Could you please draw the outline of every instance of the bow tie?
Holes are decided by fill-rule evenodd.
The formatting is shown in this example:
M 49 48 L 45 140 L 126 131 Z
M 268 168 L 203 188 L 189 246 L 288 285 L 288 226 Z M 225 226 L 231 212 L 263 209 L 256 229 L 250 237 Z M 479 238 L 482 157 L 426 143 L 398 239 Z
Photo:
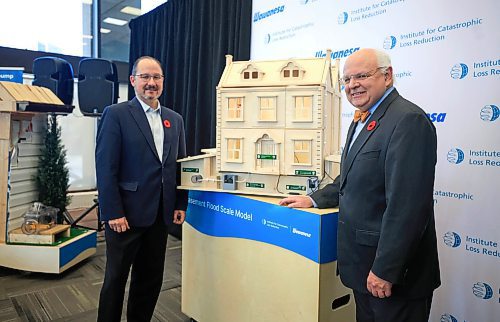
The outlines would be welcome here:
M 354 118 L 353 120 L 356 124 L 360 119 L 362 123 L 364 123 L 370 114 L 370 111 L 364 111 L 356 110 L 354 114 Z

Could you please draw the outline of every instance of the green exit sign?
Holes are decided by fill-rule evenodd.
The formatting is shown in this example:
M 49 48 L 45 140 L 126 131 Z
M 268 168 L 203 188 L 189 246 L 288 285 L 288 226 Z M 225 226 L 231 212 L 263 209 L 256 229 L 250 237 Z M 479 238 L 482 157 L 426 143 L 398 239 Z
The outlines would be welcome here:
M 257 159 L 266 160 L 276 160 L 277 158 L 277 156 L 276 155 L 268 154 L 257 154 Z
M 316 176 L 316 171 L 310 170 L 295 170 L 295 175 L 306 176 Z
M 306 189 L 306 187 L 305 186 L 297 185 L 286 185 L 286 189 L 288 190 L 295 191 L 305 191 Z
M 199 173 L 199 169 L 197 168 L 182 168 L 183 173 L 184 172 L 195 173 Z
M 264 188 L 265 186 L 265 184 L 261 183 L 257 183 L 247 182 L 246 185 L 246 187 L 255 188 Z

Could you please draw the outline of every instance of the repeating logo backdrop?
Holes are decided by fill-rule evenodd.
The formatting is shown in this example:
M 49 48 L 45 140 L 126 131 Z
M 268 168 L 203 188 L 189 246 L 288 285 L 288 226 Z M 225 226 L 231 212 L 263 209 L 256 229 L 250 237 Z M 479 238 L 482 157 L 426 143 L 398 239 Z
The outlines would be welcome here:
M 332 58 L 341 58 L 341 70 L 346 57 L 363 47 L 372 47 L 385 50 L 391 55 L 398 91 L 424 109 L 438 130 L 438 160 L 434 195 L 441 267 L 442 286 L 435 293 L 430 321 L 465 321 L 484 322 L 497 321 L 500 314 L 500 212 L 499 202 L 500 174 L 500 18 L 500 2 L 496 0 L 442 0 L 438 2 L 427 0 L 360 0 L 354 1 L 302 0 L 253 0 L 252 59 L 267 60 L 294 57 L 325 57 L 327 48 L 332 49 Z M 354 109 L 343 96 L 341 134 L 344 142 Z

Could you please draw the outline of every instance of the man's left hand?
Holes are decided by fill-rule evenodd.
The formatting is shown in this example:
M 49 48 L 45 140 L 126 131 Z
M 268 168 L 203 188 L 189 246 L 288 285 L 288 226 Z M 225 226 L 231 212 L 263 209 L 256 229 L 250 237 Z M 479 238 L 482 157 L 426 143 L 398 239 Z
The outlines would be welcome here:
M 367 280 L 367 288 L 370 293 L 374 296 L 379 298 L 383 298 L 390 297 L 391 295 L 392 283 L 384 280 L 378 277 L 371 271 L 370 270 Z
M 181 224 L 183 223 L 185 219 L 185 215 L 186 215 L 184 210 L 174 210 L 174 215 L 173 222 L 176 224 Z

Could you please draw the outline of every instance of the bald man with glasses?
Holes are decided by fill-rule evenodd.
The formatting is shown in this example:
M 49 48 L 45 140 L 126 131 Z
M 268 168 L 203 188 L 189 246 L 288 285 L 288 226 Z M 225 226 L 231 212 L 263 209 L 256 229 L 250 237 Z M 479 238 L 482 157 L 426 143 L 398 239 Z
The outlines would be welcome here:
M 160 63 L 154 58 L 145 56 L 140 58 L 134 63 L 130 80 L 136 95 L 133 100 L 109 106 L 105 109 L 98 129 L 96 151 L 96 169 L 101 219 L 106 222 L 105 228 L 106 248 L 106 268 L 104 281 L 100 295 L 98 313 L 98 321 L 107 322 L 120 321 L 122 310 L 126 283 L 131 269 L 131 277 L 127 307 L 127 321 L 150 321 L 162 286 L 168 231 L 170 224 L 183 224 L 187 205 L 187 193 L 176 188 L 179 183 L 177 160 L 186 156 L 184 126 L 182 117 L 171 109 L 161 106 L 158 99 L 162 93 L 164 77 Z
M 435 128 L 421 108 L 401 96 L 393 86 L 393 72 L 390 58 L 385 52 L 373 49 L 361 49 L 347 58 L 341 82 L 344 86 L 347 99 L 357 110 L 348 131 L 346 143 L 342 154 L 340 175 L 330 184 L 309 196 L 290 196 L 280 201 L 282 205 L 290 207 L 314 207 L 322 208 L 339 207 L 338 240 L 338 269 L 342 282 L 354 291 L 357 322 L 421 322 L 428 321 L 433 292 L 440 284 L 440 277 L 433 205 L 433 191 L 435 172 L 437 141 Z

